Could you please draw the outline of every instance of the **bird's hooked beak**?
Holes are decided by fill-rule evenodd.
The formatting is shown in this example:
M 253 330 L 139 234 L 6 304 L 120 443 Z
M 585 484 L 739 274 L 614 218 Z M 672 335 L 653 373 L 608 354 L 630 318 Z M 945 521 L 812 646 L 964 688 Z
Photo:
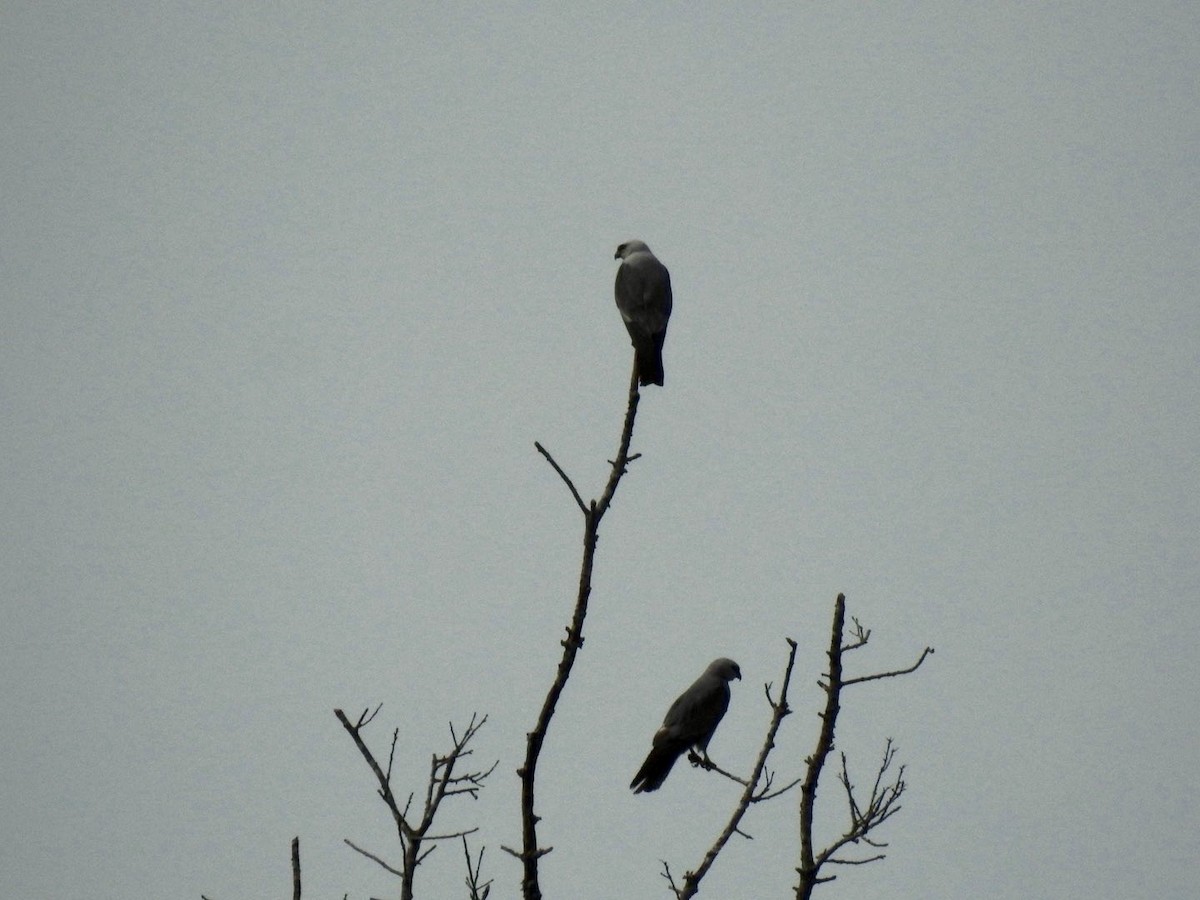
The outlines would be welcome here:
M 623 252 L 626 246 L 625 244 L 621 244 L 617 249 L 614 255 L 614 259 L 623 259 Z

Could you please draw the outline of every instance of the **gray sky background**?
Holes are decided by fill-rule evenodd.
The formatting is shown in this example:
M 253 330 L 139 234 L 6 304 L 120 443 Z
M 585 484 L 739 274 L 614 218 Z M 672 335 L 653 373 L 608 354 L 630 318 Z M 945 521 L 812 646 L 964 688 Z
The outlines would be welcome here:
M 532 442 L 544 442 L 589 497 L 599 493 L 618 435 L 632 353 L 611 297 L 616 244 L 642 237 L 671 269 L 677 302 L 666 349 L 667 387 L 645 391 L 633 450 L 641 452 L 602 531 L 587 641 L 547 743 L 539 786 L 547 897 L 667 897 L 658 860 L 693 868 L 734 802 L 734 786 L 683 766 L 655 796 L 626 789 L 668 704 L 716 655 L 735 657 L 746 674 L 711 750 L 726 767 L 748 769 L 769 715 L 760 686 L 781 676 L 788 635 L 801 643 L 791 716 L 775 759 L 781 778 L 797 772 L 817 735 L 818 675 L 835 593 L 875 632 L 852 673 L 909 665 L 926 643 L 938 650 L 919 674 L 848 695 L 839 744 L 866 782 L 887 735 L 897 740 L 910 784 L 885 863 L 842 871 L 822 897 L 1186 897 L 1195 890 L 1200 822 L 1199 503 L 1200 6 L 1186 3 L 786 4 L 733 14 L 727 4 L 451 4 L 10 3 L 0 17 L 0 530 L 0 897 L 288 897 L 288 842 L 301 836 L 306 898 L 390 896 L 394 880 L 341 843 L 344 836 L 396 860 L 369 773 L 331 712 L 385 704 L 372 736 L 379 754 L 399 724 L 398 788 L 421 790 L 430 753 L 448 747 L 447 722 L 489 713 L 476 753 L 501 762 L 484 797 L 449 808 L 445 828 L 479 823 L 499 897 L 516 896 L 519 868 L 499 847 L 519 845 L 516 765 L 555 664 L 577 577 L 581 517 Z M 706 897 L 786 897 L 797 855 L 795 797 L 755 810 L 705 882 Z M 460 851 L 446 846 L 424 868 L 424 897 L 463 896 Z M 846 821 L 832 780 L 818 810 L 827 837 Z

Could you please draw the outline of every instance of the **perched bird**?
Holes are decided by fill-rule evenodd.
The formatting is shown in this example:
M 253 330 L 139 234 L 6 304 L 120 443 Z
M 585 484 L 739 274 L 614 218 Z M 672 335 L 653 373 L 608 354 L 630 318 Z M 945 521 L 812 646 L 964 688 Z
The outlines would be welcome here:
M 664 385 L 662 351 L 672 307 L 672 294 L 668 270 L 653 254 L 645 243 L 639 240 L 632 240 L 621 244 L 617 249 L 614 258 L 622 260 L 617 272 L 615 283 L 615 300 L 630 336 L 635 352 L 637 370 L 640 385 L 655 384 Z
M 737 663 L 727 658 L 720 658 L 713 661 L 696 681 L 676 699 L 667 712 L 662 725 L 653 738 L 652 748 L 630 785 L 635 793 L 657 790 L 664 782 L 679 756 L 693 748 L 698 751 L 707 759 L 707 746 L 728 707 L 730 699 L 729 681 L 742 677 Z

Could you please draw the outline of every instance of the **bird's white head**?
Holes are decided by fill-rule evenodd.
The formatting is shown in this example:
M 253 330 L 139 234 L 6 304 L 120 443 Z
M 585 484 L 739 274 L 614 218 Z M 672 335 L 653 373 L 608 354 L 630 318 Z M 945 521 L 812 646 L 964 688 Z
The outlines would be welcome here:
M 631 240 L 619 245 L 613 259 L 624 259 L 633 254 L 641 252 L 650 253 L 650 249 L 645 242 L 638 240 Z
M 741 676 L 740 668 L 736 662 L 728 658 L 720 658 L 713 661 L 707 668 L 707 673 L 718 677 L 728 682 L 735 679 L 740 680 Z

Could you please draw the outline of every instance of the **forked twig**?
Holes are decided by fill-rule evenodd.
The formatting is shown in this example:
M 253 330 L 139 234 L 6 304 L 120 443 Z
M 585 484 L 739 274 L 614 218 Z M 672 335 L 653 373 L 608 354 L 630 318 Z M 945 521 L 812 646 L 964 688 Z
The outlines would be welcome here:
M 402 811 L 391 788 L 392 767 L 399 729 L 393 731 L 386 773 L 381 767 L 363 739 L 362 730 L 378 714 L 380 707 L 371 712 L 364 711 L 353 724 L 341 709 L 335 709 L 335 716 L 350 735 L 375 777 L 379 794 L 393 818 L 403 855 L 403 861 L 398 869 L 380 857 L 345 839 L 347 845 L 401 879 L 401 900 L 412 900 L 415 874 L 418 867 L 436 847 L 437 842 L 466 836 L 478 830 L 473 828 L 441 834 L 431 833 L 431 828 L 442 803 L 447 797 L 466 794 L 475 799 L 485 780 L 495 769 L 498 761 L 488 769 L 456 774 L 456 764 L 473 753 L 467 747 L 487 720 L 487 716 L 474 715 L 460 735 L 451 723 L 452 749 L 444 756 L 432 755 L 420 820 L 414 821 L 409 817 L 414 795 L 410 793 Z

